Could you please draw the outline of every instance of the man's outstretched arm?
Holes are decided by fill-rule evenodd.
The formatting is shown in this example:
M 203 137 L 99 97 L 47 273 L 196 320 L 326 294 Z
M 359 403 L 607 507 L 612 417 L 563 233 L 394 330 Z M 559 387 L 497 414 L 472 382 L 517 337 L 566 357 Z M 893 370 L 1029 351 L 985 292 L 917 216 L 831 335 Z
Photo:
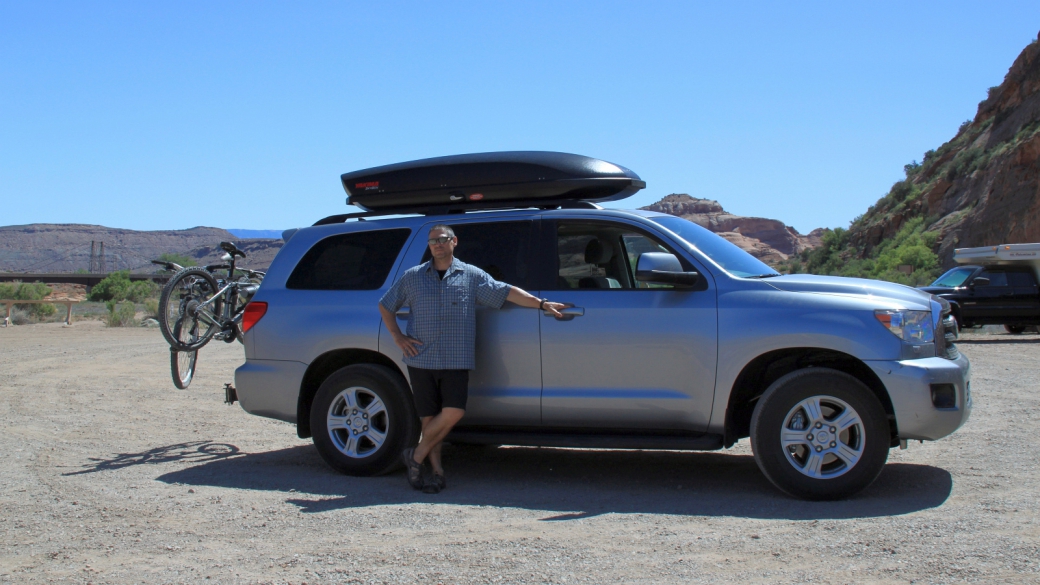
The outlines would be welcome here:
M 542 300 L 515 286 L 512 286 L 506 299 L 508 301 L 523 307 L 542 309 L 548 311 L 558 318 L 563 316 L 559 311 L 567 306 L 566 304 L 547 301 L 542 306 Z

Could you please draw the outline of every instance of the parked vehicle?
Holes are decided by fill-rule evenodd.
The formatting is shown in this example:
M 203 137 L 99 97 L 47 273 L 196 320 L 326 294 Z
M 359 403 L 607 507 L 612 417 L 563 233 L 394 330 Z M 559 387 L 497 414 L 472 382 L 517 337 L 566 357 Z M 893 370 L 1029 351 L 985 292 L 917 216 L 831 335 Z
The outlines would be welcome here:
M 924 291 L 938 296 L 950 302 L 953 316 L 961 328 L 989 324 L 1003 325 L 1009 333 L 1021 333 L 1030 327 L 1040 325 L 1040 244 L 1004 244 L 999 246 L 957 249 L 953 259 L 961 265 L 948 271 L 927 287 L 920 287 Z
M 386 201 L 381 210 L 329 217 L 308 228 L 291 230 L 242 320 L 246 360 L 235 374 L 238 398 L 246 412 L 294 423 L 301 438 L 311 437 L 324 460 L 338 471 L 359 476 L 394 470 L 402 449 L 416 443 L 419 430 L 401 353 L 382 324 L 376 302 L 403 272 L 428 258 L 427 233 L 435 223 L 451 224 L 460 241 L 454 255 L 504 281 L 570 306 L 563 319 L 507 304 L 502 310 L 477 309 L 477 351 L 466 415 L 447 440 L 456 443 L 606 448 L 704 450 L 727 448 L 748 436 L 759 468 L 781 491 L 810 500 L 840 498 L 861 491 L 878 476 L 892 447 L 948 436 L 966 421 L 972 408 L 968 360 L 957 351 L 949 303 L 918 290 L 879 281 L 805 275 L 782 275 L 712 232 L 678 217 L 653 212 L 604 209 L 593 202 L 644 186 L 632 171 L 602 161 L 558 153 L 492 153 L 413 162 L 343 175 L 347 192 L 377 190 L 408 178 L 427 192 L 401 207 Z M 551 196 L 525 200 L 527 187 L 542 180 L 557 181 Z M 513 173 L 496 183 L 490 166 L 496 163 Z M 612 177 L 614 189 L 589 189 L 603 175 Z M 407 307 L 397 314 L 402 323 L 410 317 Z M 490 188 L 497 191 L 494 202 L 483 196 Z

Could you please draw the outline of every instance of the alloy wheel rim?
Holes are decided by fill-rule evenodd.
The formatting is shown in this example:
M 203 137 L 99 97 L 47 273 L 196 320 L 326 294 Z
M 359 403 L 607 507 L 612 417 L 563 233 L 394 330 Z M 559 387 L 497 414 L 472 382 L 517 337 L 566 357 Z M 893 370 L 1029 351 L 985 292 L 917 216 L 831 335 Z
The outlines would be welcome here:
M 847 403 L 835 397 L 821 395 L 807 398 L 794 406 L 785 416 L 780 437 L 781 446 L 788 462 L 802 474 L 815 479 L 831 479 L 843 475 L 852 469 L 863 456 L 865 441 L 864 423 L 858 412 Z
M 328 435 L 337 449 L 346 456 L 353 458 L 365 458 L 379 450 L 386 441 L 389 430 L 389 417 L 384 403 L 375 393 L 364 387 L 354 386 L 341 391 L 331 403 L 327 415 Z

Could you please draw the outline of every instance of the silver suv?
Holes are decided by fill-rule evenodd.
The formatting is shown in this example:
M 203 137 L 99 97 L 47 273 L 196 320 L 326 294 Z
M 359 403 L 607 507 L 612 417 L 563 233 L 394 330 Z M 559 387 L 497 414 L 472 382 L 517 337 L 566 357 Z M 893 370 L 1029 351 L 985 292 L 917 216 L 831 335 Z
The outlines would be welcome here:
M 295 423 L 300 437 L 310 437 L 329 466 L 352 475 L 387 473 L 397 465 L 402 448 L 417 442 L 419 429 L 401 353 L 382 324 L 376 302 L 405 270 L 427 259 L 427 230 L 436 223 L 451 224 L 459 239 L 456 256 L 507 283 L 572 306 L 562 319 L 507 304 L 502 310 L 478 309 L 476 362 L 466 416 L 447 440 L 453 443 L 631 449 L 711 450 L 725 448 L 748 436 L 761 471 L 782 491 L 805 499 L 834 499 L 860 491 L 878 477 L 890 449 L 912 439 L 935 440 L 954 432 L 967 420 L 971 407 L 968 360 L 952 344 L 957 332 L 944 301 L 908 287 L 877 281 L 804 275 L 781 275 L 727 241 L 684 219 L 654 212 L 613 210 L 587 204 L 551 209 L 522 209 L 408 216 L 333 217 L 293 233 L 274 260 L 247 313 L 244 338 L 246 361 L 236 372 L 237 396 L 246 412 Z M 402 331 L 409 316 L 407 306 L 398 313 Z

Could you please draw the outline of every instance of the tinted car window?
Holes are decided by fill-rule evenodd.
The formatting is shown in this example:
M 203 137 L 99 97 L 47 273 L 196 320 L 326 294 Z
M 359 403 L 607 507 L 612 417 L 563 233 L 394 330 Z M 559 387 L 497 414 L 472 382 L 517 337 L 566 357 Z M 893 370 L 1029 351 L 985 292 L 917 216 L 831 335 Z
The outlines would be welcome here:
M 1028 272 L 1013 272 L 1008 274 L 1008 278 L 1010 286 L 1017 287 L 1031 287 L 1036 286 L 1036 281 L 1033 274 Z
M 995 287 L 1004 287 L 1008 286 L 1007 273 L 1005 272 L 992 272 L 987 270 L 982 272 L 977 278 L 988 278 L 990 281 L 988 286 Z
M 970 275 L 974 272 L 975 268 L 954 268 L 945 273 L 933 282 L 931 286 L 942 287 L 948 287 L 952 288 L 962 286 Z
M 390 270 L 410 233 L 409 228 L 344 234 L 325 238 L 314 245 L 303 257 L 287 281 L 286 287 L 290 289 L 321 290 L 372 290 L 380 288 L 386 280 Z
M 469 223 L 451 226 L 458 240 L 454 253 L 456 258 L 483 270 L 496 280 L 527 290 L 537 290 L 533 284 L 534 250 L 534 223 L 530 221 L 508 222 Z M 431 257 L 428 246 L 422 258 L 422 262 L 428 261 Z

